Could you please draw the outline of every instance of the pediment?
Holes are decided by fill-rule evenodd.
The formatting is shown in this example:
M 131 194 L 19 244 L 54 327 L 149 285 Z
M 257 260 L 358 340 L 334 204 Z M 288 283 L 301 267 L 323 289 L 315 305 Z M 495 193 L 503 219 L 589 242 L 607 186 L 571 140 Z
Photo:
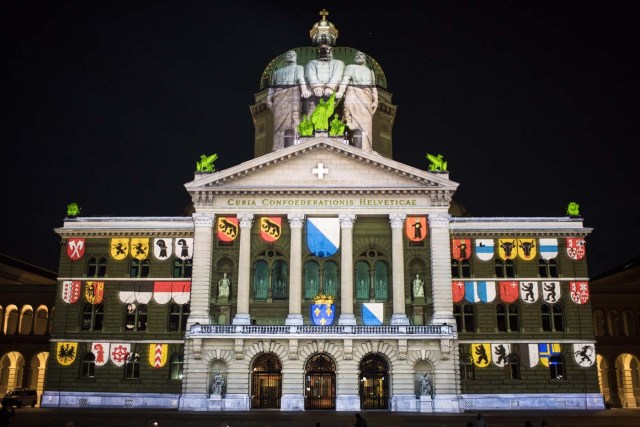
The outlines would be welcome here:
M 448 179 L 448 173 L 434 173 L 418 169 L 384 157 L 376 153 L 368 153 L 358 148 L 343 144 L 340 139 L 319 137 L 306 139 L 302 143 L 261 156 L 227 169 L 212 173 L 197 173 L 195 179 L 184 186 L 192 195 L 196 193 L 249 194 L 369 194 L 375 193 L 388 194 L 422 194 L 432 192 L 446 193 L 450 197 L 459 184 Z

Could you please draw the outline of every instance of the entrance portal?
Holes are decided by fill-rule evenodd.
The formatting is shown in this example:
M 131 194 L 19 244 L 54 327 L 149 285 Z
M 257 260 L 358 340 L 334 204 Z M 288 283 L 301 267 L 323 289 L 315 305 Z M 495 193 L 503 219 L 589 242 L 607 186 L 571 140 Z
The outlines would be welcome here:
M 367 355 L 361 362 L 359 368 L 359 392 L 361 405 L 361 409 L 388 409 L 389 387 L 389 369 L 386 361 L 380 355 Z
M 318 354 L 311 357 L 306 364 L 305 385 L 305 409 L 335 409 L 336 387 L 335 364 L 331 358 L 324 354 Z
M 280 405 L 282 385 L 282 365 L 276 356 L 272 354 L 263 354 L 257 358 L 254 363 L 252 377 L 252 408 L 261 409 L 273 408 L 274 409 L 279 409 Z

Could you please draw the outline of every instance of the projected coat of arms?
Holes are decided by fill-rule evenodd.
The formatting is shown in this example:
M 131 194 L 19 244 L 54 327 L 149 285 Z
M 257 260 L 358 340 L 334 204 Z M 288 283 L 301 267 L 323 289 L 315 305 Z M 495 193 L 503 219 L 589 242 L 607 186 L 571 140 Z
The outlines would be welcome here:
M 332 324 L 335 316 L 335 307 L 333 303 L 333 297 L 320 294 L 314 298 L 314 304 L 311 305 L 311 317 L 314 325 L 327 326 Z

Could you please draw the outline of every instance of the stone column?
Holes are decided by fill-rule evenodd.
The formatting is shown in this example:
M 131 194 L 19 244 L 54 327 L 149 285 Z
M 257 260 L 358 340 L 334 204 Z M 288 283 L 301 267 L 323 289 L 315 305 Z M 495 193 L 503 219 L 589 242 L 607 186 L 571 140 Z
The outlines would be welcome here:
M 622 404 L 619 393 L 617 377 L 617 373 L 615 365 L 609 367 L 603 375 L 607 375 L 609 388 L 609 402 L 611 403 L 612 407 L 621 408 Z
M 393 303 L 393 312 L 391 320 L 391 325 L 409 325 L 409 320 L 405 312 L 405 291 L 403 241 L 402 235 L 404 226 L 405 214 L 394 213 L 389 215 L 389 220 L 392 231 L 392 269 Z
M 289 292 L 289 313 L 285 322 L 286 325 L 303 325 L 303 318 L 301 312 L 302 286 L 302 230 L 304 223 L 304 214 L 297 213 L 287 214 L 291 232 L 290 257 Z
M 237 325 L 250 325 L 251 321 L 249 311 L 250 270 L 251 272 L 250 257 L 250 251 L 251 229 L 253 218 L 253 214 L 237 214 L 239 222 L 240 230 L 240 245 L 239 252 L 238 279 L 237 312 L 233 320 L 232 324 Z
M 449 223 L 450 216 L 447 214 L 429 214 L 429 224 L 431 239 L 431 262 L 432 284 L 433 311 L 432 324 L 441 324 L 446 323 L 450 325 L 455 325 L 455 320 L 452 313 L 452 293 L 450 231 Z
M 193 213 L 194 227 L 193 258 L 193 264 L 191 290 L 190 314 L 187 323 L 187 331 L 194 323 L 207 324 L 211 323 L 209 310 L 210 306 L 212 273 L 213 227 L 215 215 L 208 213 Z
M 353 229 L 356 218 L 356 214 L 340 214 L 339 218 L 341 229 L 341 313 L 339 319 L 339 325 L 355 325 L 356 321 L 353 311 L 353 289 L 354 285 L 353 280 Z

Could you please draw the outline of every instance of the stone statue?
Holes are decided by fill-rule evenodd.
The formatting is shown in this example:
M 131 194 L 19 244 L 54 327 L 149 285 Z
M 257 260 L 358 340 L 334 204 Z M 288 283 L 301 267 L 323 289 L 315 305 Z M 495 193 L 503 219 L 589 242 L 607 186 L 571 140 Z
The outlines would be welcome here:
M 67 205 L 67 216 L 71 217 L 75 217 L 76 216 L 80 213 L 81 209 L 78 205 L 78 204 L 74 202 Z
M 335 94 L 331 94 L 328 100 L 320 99 L 318 104 L 315 109 L 311 115 L 311 120 L 314 126 L 315 131 L 322 130 L 329 131 L 329 118 L 333 113 L 335 109 Z
M 333 54 L 332 47 L 327 44 L 322 44 L 317 47 L 317 59 L 309 61 L 305 67 L 305 75 L 306 81 L 313 93 L 313 96 L 309 98 L 307 109 L 307 114 L 312 114 L 318 103 L 321 98 L 330 96 L 335 93 L 342 79 L 344 68 L 344 62 L 333 58 Z
M 359 51 L 355 53 L 354 64 L 347 65 L 344 71 L 341 83 L 336 96 L 339 100 L 344 97 L 344 102 L 343 106 L 345 119 L 347 127 L 353 131 L 359 128 L 362 132 L 362 149 L 368 152 L 372 152 L 372 120 L 378 105 L 378 93 L 377 91 L 374 72 L 366 66 L 366 55 Z
M 437 156 L 427 153 L 426 158 L 430 161 L 429 170 L 430 171 L 447 171 L 447 162 L 443 161 L 443 156 L 442 154 L 438 154 Z
M 345 124 L 338 118 L 338 114 L 334 114 L 334 118 L 330 123 L 330 128 L 329 135 L 332 136 L 343 136 L 345 131 Z
M 203 154 L 200 161 L 196 165 L 196 172 L 215 172 L 215 165 L 212 163 L 218 159 L 218 155 L 214 154 L 207 156 Z
M 419 381 L 421 385 L 421 395 L 424 396 L 428 396 L 433 397 L 433 388 L 430 380 L 426 372 L 421 379 Z
M 579 210 L 579 204 L 575 202 L 570 202 L 567 207 L 566 214 L 570 216 L 578 216 L 580 215 Z
M 295 130 L 300 123 L 301 111 L 302 103 L 300 98 L 309 98 L 312 93 L 308 88 L 305 79 L 303 65 L 297 65 L 297 54 L 294 50 L 290 50 L 285 55 L 285 66 L 276 70 L 273 74 L 273 81 L 268 91 L 266 102 L 267 107 L 272 110 L 274 119 L 274 134 L 273 151 L 284 148 L 284 141 L 285 131 L 289 129 Z
M 214 383 L 212 385 L 212 395 L 216 396 L 220 396 L 222 393 L 222 389 L 225 382 L 223 377 L 220 372 L 217 372 L 214 379 Z
M 414 298 L 420 297 L 424 297 L 424 282 L 420 279 L 420 275 L 416 274 L 415 278 L 413 281 L 412 285 Z
M 223 278 L 218 281 L 218 297 L 229 297 L 230 283 L 230 281 L 227 276 L 227 273 L 223 273 Z

